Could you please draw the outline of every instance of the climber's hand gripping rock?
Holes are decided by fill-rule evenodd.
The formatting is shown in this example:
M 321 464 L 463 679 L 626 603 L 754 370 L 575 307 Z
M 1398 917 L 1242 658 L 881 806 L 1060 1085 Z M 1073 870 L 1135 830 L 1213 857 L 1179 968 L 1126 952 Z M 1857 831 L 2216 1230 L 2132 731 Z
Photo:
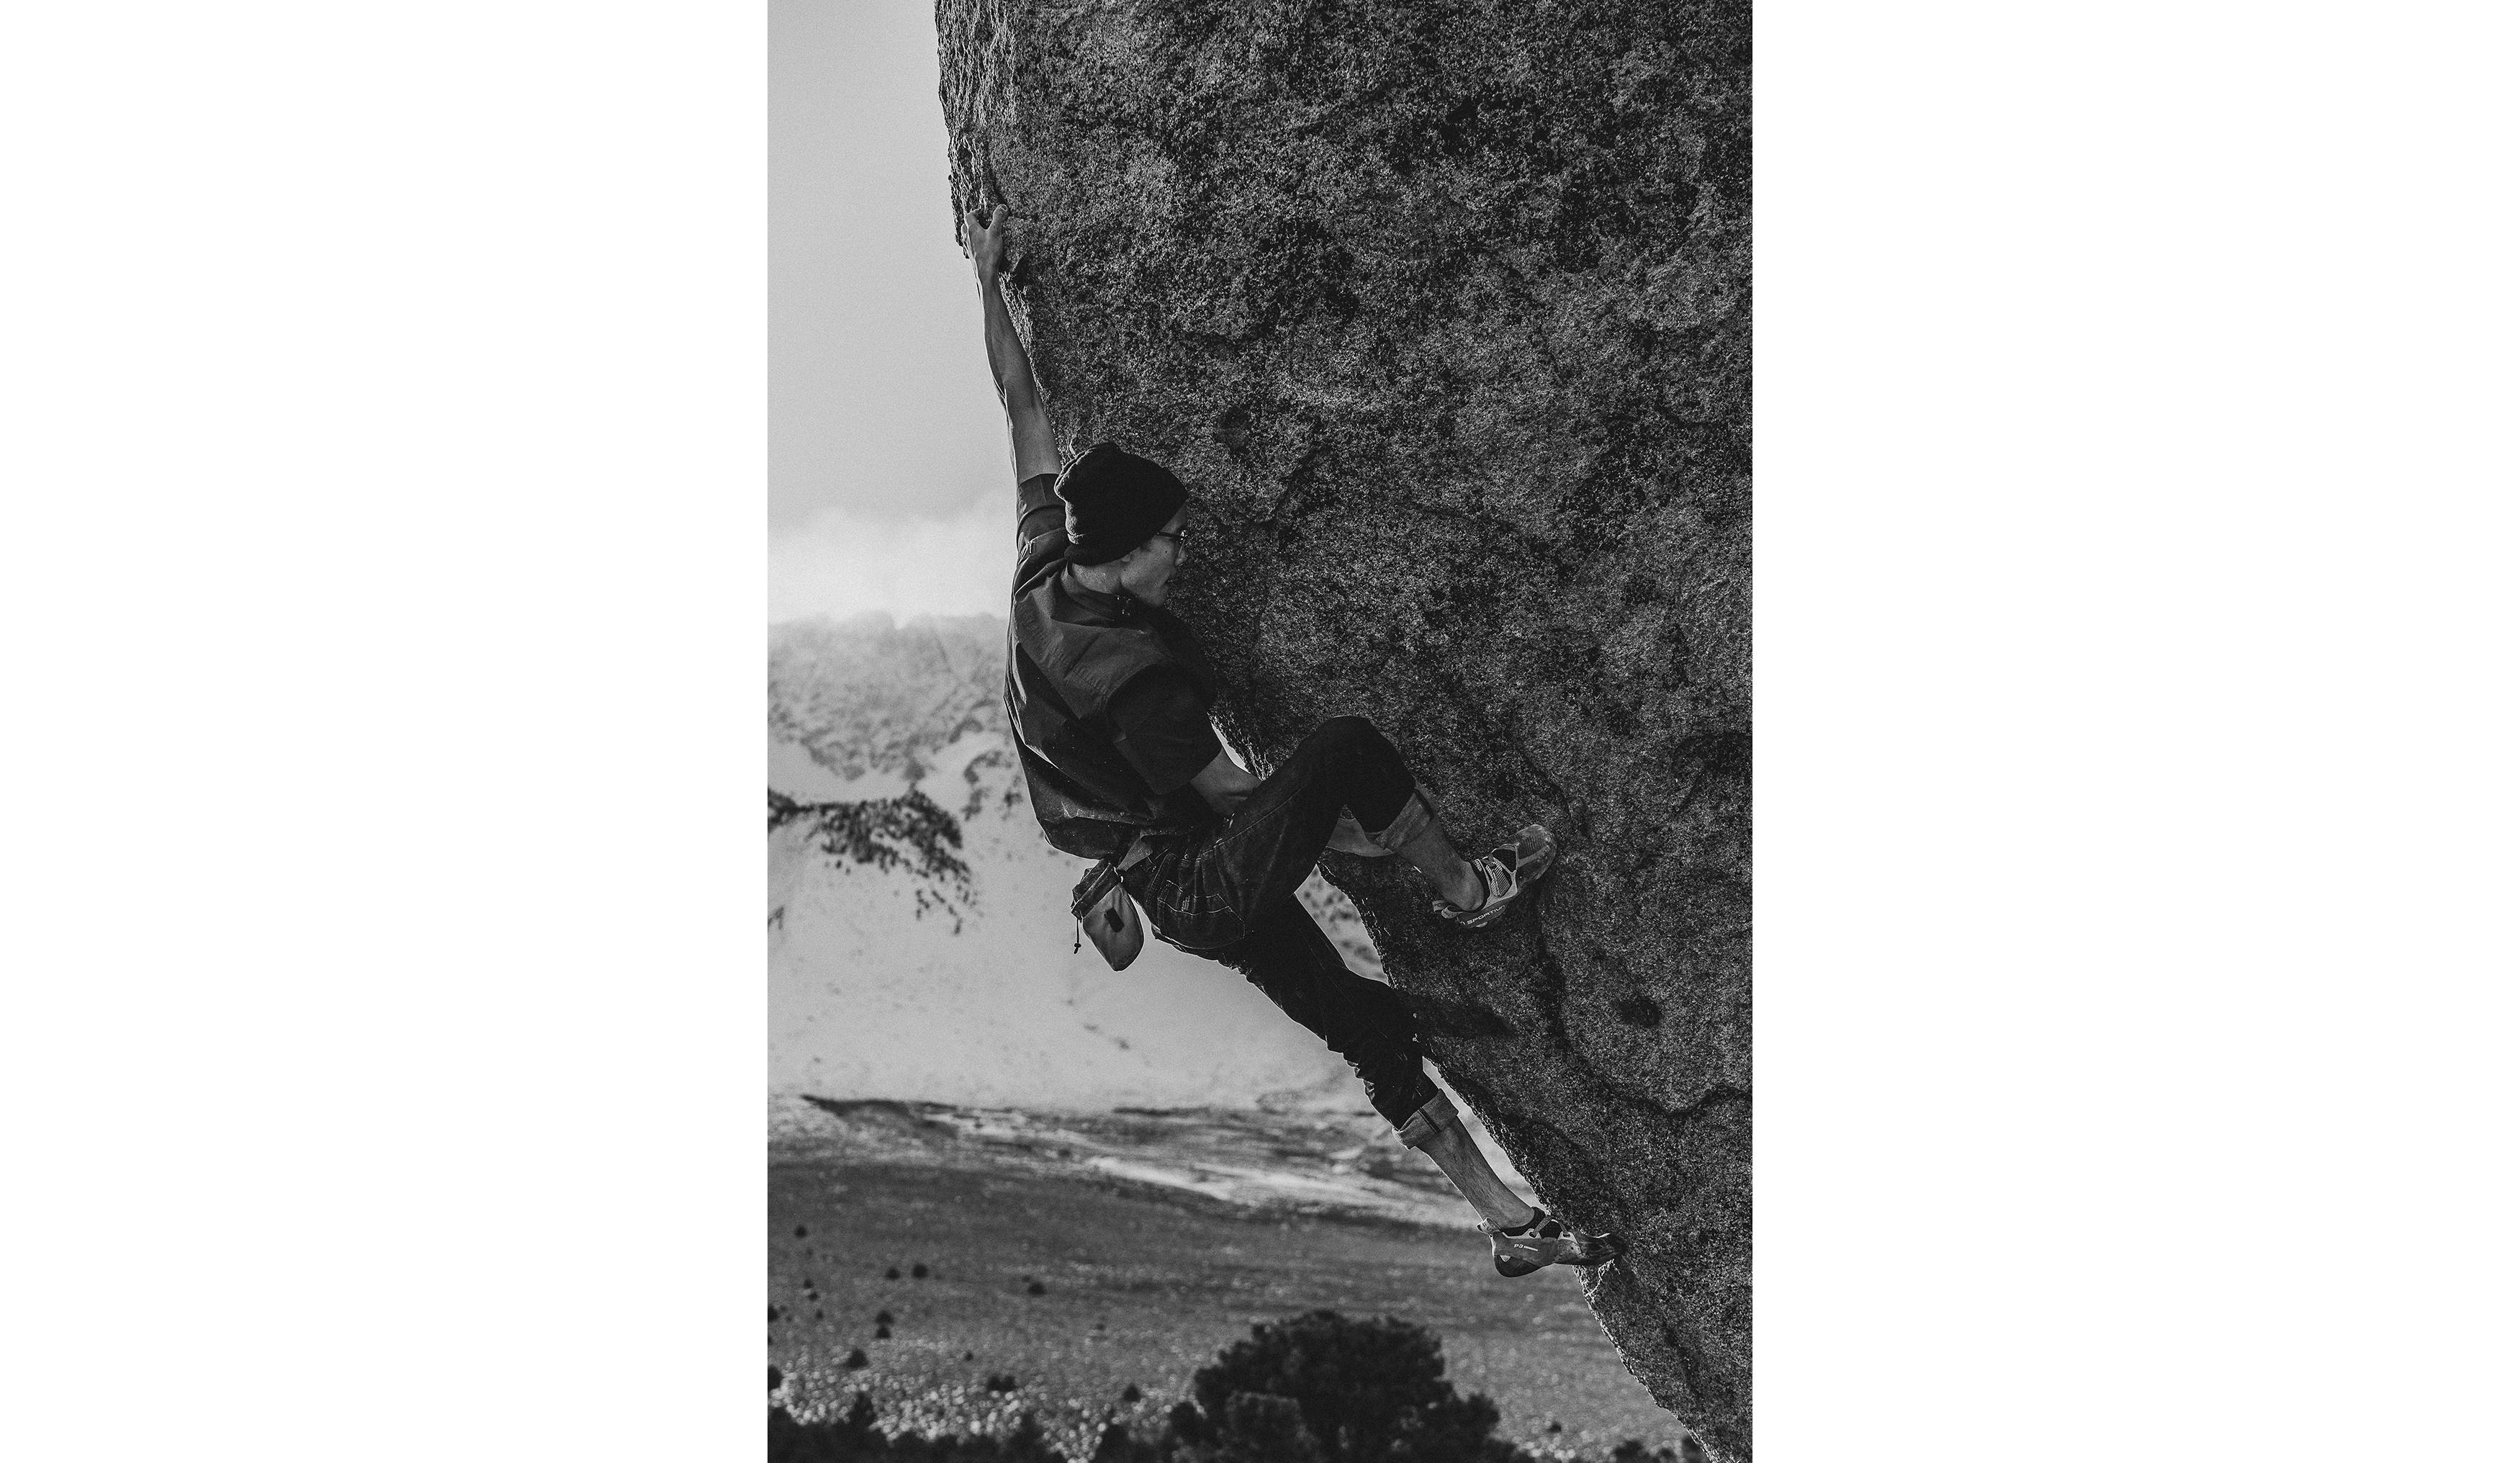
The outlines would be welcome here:
M 993 279 L 1005 267 L 1005 226 L 1009 213 L 1008 206 L 1002 202 L 988 207 L 967 210 L 963 215 L 964 251 L 971 259 L 976 273 L 983 282 Z

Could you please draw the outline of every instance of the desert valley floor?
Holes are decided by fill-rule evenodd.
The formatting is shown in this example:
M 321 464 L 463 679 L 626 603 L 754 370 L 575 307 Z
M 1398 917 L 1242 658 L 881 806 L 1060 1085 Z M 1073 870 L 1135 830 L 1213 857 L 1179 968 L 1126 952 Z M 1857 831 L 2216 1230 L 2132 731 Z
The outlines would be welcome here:
M 1418 1156 L 1352 1140 L 1372 1130 L 1316 1116 L 1125 1114 L 1082 1122 L 904 1103 L 788 1104 L 774 1123 L 769 1174 L 769 1360 L 786 1378 L 775 1397 L 803 1419 L 833 1416 L 866 1391 L 889 1430 L 1003 1432 L 1029 1410 L 1064 1453 L 1082 1458 L 1107 1421 L 1151 1423 L 1187 1391 L 1191 1374 L 1256 1323 L 1317 1308 L 1400 1316 L 1440 1334 L 1456 1387 L 1488 1395 L 1504 1412 L 1500 1433 L 1543 1453 L 1604 1455 L 1622 1439 L 1676 1443 L 1680 1428 L 1628 1374 L 1585 1304 L 1576 1274 L 1558 1268 L 1511 1281 L 1491 1270 L 1486 1245 Z M 889 1338 L 877 1338 L 878 1312 L 890 1312 Z

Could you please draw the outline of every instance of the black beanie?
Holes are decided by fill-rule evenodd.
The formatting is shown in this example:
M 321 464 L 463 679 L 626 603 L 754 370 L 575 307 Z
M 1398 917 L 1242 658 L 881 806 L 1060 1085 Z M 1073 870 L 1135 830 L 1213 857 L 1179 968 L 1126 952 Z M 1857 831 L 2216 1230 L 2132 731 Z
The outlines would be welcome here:
M 1171 470 L 1106 442 L 1090 447 L 1061 472 L 1054 490 L 1065 506 L 1066 561 L 1084 566 L 1120 558 L 1158 531 L 1188 500 L 1188 491 Z

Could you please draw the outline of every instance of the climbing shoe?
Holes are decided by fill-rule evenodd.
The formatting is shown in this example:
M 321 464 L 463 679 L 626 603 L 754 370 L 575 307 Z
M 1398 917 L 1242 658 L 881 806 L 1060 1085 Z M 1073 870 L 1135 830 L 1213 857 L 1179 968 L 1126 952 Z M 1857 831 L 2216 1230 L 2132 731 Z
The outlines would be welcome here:
M 1478 1227 L 1492 1239 L 1495 1267 L 1501 1275 L 1519 1278 L 1555 1263 L 1590 1268 L 1613 1260 L 1623 1247 L 1612 1235 L 1584 1233 L 1538 1210 L 1531 1220 L 1518 1230 L 1504 1230 L 1483 1223 Z
M 1438 897 L 1431 908 L 1442 917 L 1473 929 L 1487 927 L 1502 918 L 1511 904 L 1538 881 L 1552 864 L 1556 850 L 1552 835 L 1544 826 L 1535 823 L 1522 829 L 1513 844 L 1500 846 L 1472 861 L 1472 867 L 1481 875 L 1486 893 L 1485 901 L 1475 909 L 1463 909 Z

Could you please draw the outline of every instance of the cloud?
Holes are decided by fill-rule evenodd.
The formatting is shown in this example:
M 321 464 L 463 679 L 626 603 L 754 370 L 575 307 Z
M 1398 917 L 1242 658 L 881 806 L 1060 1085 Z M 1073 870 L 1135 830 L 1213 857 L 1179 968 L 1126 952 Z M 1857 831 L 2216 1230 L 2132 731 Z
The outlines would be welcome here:
M 899 620 L 918 615 L 1004 614 L 1013 569 L 1014 509 L 1012 492 L 989 492 L 948 516 L 915 517 L 878 516 L 845 509 L 825 509 L 800 529 L 773 532 L 770 545 L 768 619 L 773 623 L 820 614 L 842 618 L 872 610 L 886 611 Z

